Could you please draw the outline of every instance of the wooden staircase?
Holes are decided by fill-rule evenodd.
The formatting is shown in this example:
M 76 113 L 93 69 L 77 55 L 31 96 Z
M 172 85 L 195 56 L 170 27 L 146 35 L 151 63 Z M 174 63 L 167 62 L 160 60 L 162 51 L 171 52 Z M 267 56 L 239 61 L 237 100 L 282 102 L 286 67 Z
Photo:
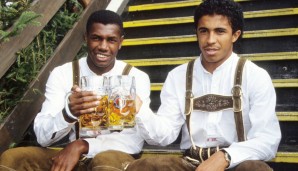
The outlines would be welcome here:
M 277 156 L 272 161 L 268 162 L 274 169 L 280 171 L 284 170 L 291 171 L 297 170 L 298 164 L 298 53 L 297 51 L 298 45 L 297 37 L 298 33 L 298 4 L 297 0 L 237 0 L 242 6 L 244 11 L 245 25 L 243 38 L 239 42 L 235 44 L 235 51 L 241 56 L 247 58 L 268 71 L 271 77 L 277 93 L 277 105 L 276 109 L 282 131 L 282 138 Z M 194 8 L 202 1 L 198 0 L 131 0 L 129 4 L 127 12 L 123 13 L 125 32 L 125 40 L 118 57 L 148 73 L 152 82 L 151 89 L 151 108 L 156 111 L 160 105 L 160 101 L 159 97 L 161 88 L 168 72 L 178 65 L 185 63 L 197 57 L 200 52 L 196 41 L 195 32 L 193 28 L 193 14 Z M 172 144 L 163 148 L 145 145 L 143 152 L 143 157 L 148 157 L 154 155 L 182 155 L 178 145 L 180 138 Z

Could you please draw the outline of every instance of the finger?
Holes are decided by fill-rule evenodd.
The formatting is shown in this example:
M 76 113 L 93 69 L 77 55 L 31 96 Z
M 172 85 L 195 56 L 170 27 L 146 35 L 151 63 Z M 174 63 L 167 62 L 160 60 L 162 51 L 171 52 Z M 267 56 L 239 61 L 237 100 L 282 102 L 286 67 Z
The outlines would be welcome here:
M 136 108 L 136 113 L 138 113 L 142 105 L 142 101 L 139 96 L 136 96 L 135 102 Z
M 79 104 L 88 102 L 98 100 L 99 98 L 95 92 L 89 91 L 81 91 L 83 92 L 76 93 L 72 93 L 69 97 L 69 102 L 75 104 Z
M 56 160 L 54 160 L 51 168 L 51 171 L 60 171 L 61 170 L 61 166 L 60 168 L 59 164 L 57 164 Z
M 74 85 L 71 89 L 72 92 L 80 92 L 81 90 L 81 89 L 78 85 Z
M 98 100 L 96 101 L 85 103 L 75 105 L 71 105 L 70 108 L 70 109 L 74 115 L 78 116 L 84 114 L 88 114 L 96 112 L 95 107 L 96 109 L 99 105 L 99 101 Z

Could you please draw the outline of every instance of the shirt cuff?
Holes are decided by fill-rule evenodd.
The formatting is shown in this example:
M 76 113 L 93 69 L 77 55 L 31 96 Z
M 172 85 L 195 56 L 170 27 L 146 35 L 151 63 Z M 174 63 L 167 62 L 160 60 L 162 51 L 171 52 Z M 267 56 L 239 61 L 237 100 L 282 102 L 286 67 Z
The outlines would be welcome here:
M 234 148 L 228 147 L 230 148 L 224 148 L 225 151 L 230 155 L 231 159 L 229 167 L 226 169 L 230 169 L 236 166 L 242 162 L 248 159 L 248 158 L 249 157 L 242 153 L 239 153 L 239 149 L 238 148 Z
M 79 119 L 73 115 L 70 111 L 69 106 L 69 97 L 71 94 L 71 92 L 67 94 L 65 100 L 65 109 L 64 107 L 67 116 L 72 119 L 77 121 Z M 63 116 L 64 114 L 62 110 Z
M 87 158 L 93 158 L 98 152 L 102 151 L 102 148 L 101 150 L 99 145 L 98 145 L 99 143 L 97 139 L 95 138 L 88 138 L 84 139 L 89 145 L 88 153 L 85 155 Z

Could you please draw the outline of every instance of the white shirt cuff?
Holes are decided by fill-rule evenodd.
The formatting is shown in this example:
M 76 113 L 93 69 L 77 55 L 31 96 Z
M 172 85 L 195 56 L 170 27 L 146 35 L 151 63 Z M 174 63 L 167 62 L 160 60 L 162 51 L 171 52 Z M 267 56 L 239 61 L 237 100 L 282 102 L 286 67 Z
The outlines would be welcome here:
M 69 97 L 71 94 L 71 92 L 70 92 L 68 93 L 67 94 L 65 100 L 65 109 L 66 113 L 70 118 L 75 119 L 79 119 L 73 115 L 70 111 L 69 106 Z

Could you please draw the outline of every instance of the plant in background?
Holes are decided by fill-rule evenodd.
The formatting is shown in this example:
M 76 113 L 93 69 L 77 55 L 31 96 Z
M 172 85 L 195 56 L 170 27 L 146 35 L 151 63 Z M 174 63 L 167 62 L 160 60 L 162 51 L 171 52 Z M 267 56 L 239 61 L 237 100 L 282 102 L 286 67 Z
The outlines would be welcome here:
M 39 27 L 40 23 L 34 20 L 42 15 L 40 15 L 35 13 L 31 11 L 24 11 L 19 18 L 15 23 L 12 28 L 6 31 L 4 30 L 0 30 L 0 43 L 3 42 L 8 41 L 10 36 L 11 37 L 12 37 L 20 33 L 27 25 L 31 24 Z
M 42 67 L 47 61 L 61 41 L 64 36 L 77 20 L 80 15 L 82 8 L 79 3 L 75 0 L 67 0 L 66 2 L 59 10 L 51 20 L 46 26 L 36 37 L 31 44 L 17 53 L 17 60 L 0 80 L 0 122 L 4 120 L 4 119 L 20 101 L 27 89 L 32 80 L 34 80 Z M 37 89 L 36 92 L 40 92 Z M 1 3 L 2 6 L 2 0 Z
M 41 15 L 39 15 L 31 11 L 26 11 L 30 6 L 30 2 L 31 4 L 32 0 L 21 0 L 17 1 L 13 0 L 1 0 L 0 3 L 0 43 L 8 40 L 8 38 L 16 35 L 25 27 L 29 24 L 35 24 L 33 25 L 39 24 L 35 21 L 35 19 Z

